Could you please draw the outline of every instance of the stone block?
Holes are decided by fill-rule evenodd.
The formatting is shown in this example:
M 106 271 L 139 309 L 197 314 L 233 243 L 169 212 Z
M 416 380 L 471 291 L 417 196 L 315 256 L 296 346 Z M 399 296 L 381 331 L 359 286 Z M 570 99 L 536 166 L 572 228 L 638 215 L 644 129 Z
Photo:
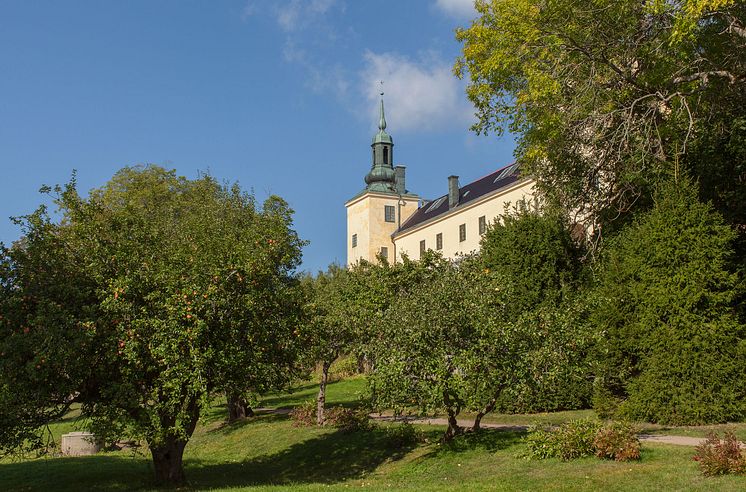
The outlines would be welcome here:
M 101 450 L 101 444 L 94 434 L 87 432 L 72 432 L 61 436 L 61 450 L 63 455 L 68 456 L 82 456 L 95 454 Z

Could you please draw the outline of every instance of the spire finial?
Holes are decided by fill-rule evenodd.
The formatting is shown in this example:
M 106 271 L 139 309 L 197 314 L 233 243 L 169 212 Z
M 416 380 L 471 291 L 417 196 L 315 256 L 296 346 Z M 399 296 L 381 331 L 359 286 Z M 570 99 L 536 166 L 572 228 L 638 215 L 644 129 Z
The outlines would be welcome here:
M 380 94 L 381 98 L 380 103 L 380 107 L 379 130 L 381 130 L 382 131 L 386 129 L 386 122 L 384 114 L 384 110 L 383 95 L 384 95 L 383 88 L 383 80 L 380 81 L 381 86 L 381 90 Z

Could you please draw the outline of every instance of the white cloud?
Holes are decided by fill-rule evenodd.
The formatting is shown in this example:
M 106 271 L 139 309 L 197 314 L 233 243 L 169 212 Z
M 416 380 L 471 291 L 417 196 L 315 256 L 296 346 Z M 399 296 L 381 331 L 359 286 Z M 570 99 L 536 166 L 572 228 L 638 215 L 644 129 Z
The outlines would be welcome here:
M 337 3 L 337 0 L 291 0 L 281 4 L 274 5 L 274 16 L 280 28 L 287 32 L 291 32 L 296 31 L 305 27 L 322 17 Z
M 454 126 L 467 127 L 473 120 L 473 110 L 464 98 L 463 83 L 453 76 L 450 65 L 431 54 L 417 63 L 396 53 L 385 53 L 379 54 L 368 51 L 364 56 L 365 67 L 360 75 L 368 109 L 366 116 L 373 122 L 377 122 L 378 100 L 381 89 L 380 80 L 384 81 L 383 88 L 387 113 L 387 120 L 393 130 L 434 130 Z
M 462 19 L 466 18 L 469 19 L 476 17 L 476 11 L 474 7 L 474 0 L 436 0 L 435 4 L 438 9 L 450 16 Z

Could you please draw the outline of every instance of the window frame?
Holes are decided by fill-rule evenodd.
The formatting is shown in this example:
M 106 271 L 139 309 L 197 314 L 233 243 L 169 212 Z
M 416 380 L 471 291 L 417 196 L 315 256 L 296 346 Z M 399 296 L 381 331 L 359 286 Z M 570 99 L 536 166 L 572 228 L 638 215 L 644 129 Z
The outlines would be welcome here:
M 353 234 L 351 238 L 352 248 L 356 248 L 358 243 L 357 236 L 356 232 L 355 234 Z
M 485 234 L 487 225 L 486 224 L 486 216 L 480 216 L 478 219 L 479 223 L 478 227 L 479 231 L 480 236 L 481 235 Z
M 396 221 L 396 209 L 394 205 L 384 205 L 384 218 L 385 222 L 390 223 L 395 223 Z
M 459 242 L 465 242 L 467 237 L 466 230 L 466 224 L 464 223 L 459 225 Z
M 437 233 L 436 236 L 436 250 L 442 250 L 443 248 L 443 234 L 441 233 Z

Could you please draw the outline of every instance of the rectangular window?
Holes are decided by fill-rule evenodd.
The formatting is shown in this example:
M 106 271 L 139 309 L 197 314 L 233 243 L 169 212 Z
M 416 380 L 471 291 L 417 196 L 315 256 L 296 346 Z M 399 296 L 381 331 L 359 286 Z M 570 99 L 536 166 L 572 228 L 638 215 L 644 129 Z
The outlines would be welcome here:
M 459 240 L 460 242 L 464 242 L 466 239 L 466 224 L 461 224 L 459 227 Z
M 357 247 L 357 234 L 353 234 L 352 237 L 352 246 L 353 248 Z
M 438 233 L 436 236 L 436 249 L 438 250 L 442 250 L 443 248 L 443 240 L 442 233 Z
M 385 208 L 385 221 L 388 222 L 395 222 L 395 208 L 394 206 L 386 205 Z
M 388 260 L 388 248 L 386 247 L 381 247 L 380 252 L 380 256 L 383 258 Z
M 426 249 L 426 244 L 425 240 L 421 240 L 420 243 L 420 254 L 421 254 L 425 253 Z
M 486 218 L 485 216 L 481 216 L 478 220 L 479 220 L 479 234 L 481 235 L 485 233 L 486 231 Z

